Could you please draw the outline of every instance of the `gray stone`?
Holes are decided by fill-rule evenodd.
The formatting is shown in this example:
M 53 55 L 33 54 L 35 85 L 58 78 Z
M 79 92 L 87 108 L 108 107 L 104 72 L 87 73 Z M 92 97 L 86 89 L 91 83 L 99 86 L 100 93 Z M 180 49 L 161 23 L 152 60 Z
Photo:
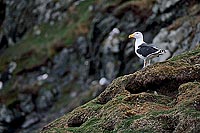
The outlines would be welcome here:
M 10 123 L 14 120 L 14 116 L 12 111 L 8 109 L 5 105 L 0 105 L 0 122 L 5 122 Z
M 171 52 L 173 53 L 178 47 L 178 44 L 174 41 L 170 43 L 167 43 L 165 44 L 167 49 Z
M 63 76 L 67 71 L 68 69 L 67 65 L 68 66 L 70 56 L 73 56 L 69 54 L 69 50 L 65 48 L 65 49 L 62 50 L 59 54 L 54 57 L 54 61 L 53 59 L 55 65 L 53 67 L 53 72 L 59 76 Z
M 38 98 L 37 96 L 36 100 L 36 105 L 37 109 L 41 110 L 45 110 L 46 109 L 52 105 L 54 100 L 54 97 L 51 91 L 49 90 L 42 90 L 46 88 L 41 88 L 41 89 L 39 92 Z
M 173 6 L 181 0 L 157 0 L 156 4 L 153 6 L 152 11 L 155 13 L 162 13 L 169 8 Z
M 32 112 L 35 107 L 35 106 L 32 100 L 32 95 L 28 94 L 19 94 L 20 106 L 21 110 L 26 113 L 28 113 Z
M 35 36 L 36 35 L 37 36 L 41 35 L 41 31 L 38 26 L 34 26 L 33 28 Z
M 139 25 L 140 19 L 139 19 L 136 17 L 134 15 L 131 11 L 126 11 L 128 12 L 125 12 L 123 16 L 118 23 L 116 27 L 119 27 L 117 28 L 121 29 L 121 31 L 128 33 L 134 32 L 133 31 L 133 29 L 137 28 L 135 27 Z
M 107 86 L 110 82 L 104 77 L 102 77 L 99 81 L 99 85 L 103 86 Z
M 163 14 L 161 16 L 161 21 L 164 22 L 170 19 L 173 15 L 173 13 L 171 12 Z
M 119 72 L 119 67 L 121 63 L 119 60 L 111 60 L 111 58 L 109 59 L 108 57 L 108 60 L 104 60 L 106 61 L 102 64 L 105 65 L 105 68 L 103 69 L 104 73 L 102 76 L 104 76 L 109 80 L 111 80 L 115 78 Z
M 107 78 L 110 79 L 114 78 L 116 76 L 115 73 L 115 64 L 112 62 L 110 61 L 106 63 L 106 67 L 105 72 Z
M 105 39 L 104 44 L 102 49 L 104 50 L 102 52 L 105 54 L 110 53 L 108 52 L 114 53 L 118 53 L 120 51 L 119 47 L 120 43 L 119 34 L 120 32 L 118 28 L 114 28 L 109 34 L 109 36 Z
M 118 20 L 113 16 L 109 16 L 107 17 L 102 20 L 101 20 L 99 24 L 97 24 L 97 27 L 100 31 L 101 29 L 101 34 L 105 35 L 110 32 L 112 27 L 117 24 Z
M 169 51 L 173 51 L 176 47 L 176 43 L 172 42 L 171 44 L 168 37 L 169 36 L 169 32 L 166 28 L 162 28 L 159 33 L 155 36 L 153 40 L 153 44 L 151 45 L 154 45 L 162 49 L 168 49 Z
M 3 89 L 4 84 L 2 83 L 4 82 L 0 81 L 0 90 Z M 0 76 L 1 78 L 1 74 Z
M 26 116 L 25 121 L 22 125 L 21 127 L 23 128 L 27 128 L 40 121 L 40 119 L 37 113 L 35 112 L 32 113 Z
M 170 35 L 169 33 L 168 38 L 171 42 L 175 41 L 176 43 L 180 43 L 182 41 L 187 37 L 188 37 L 188 36 L 192 31 L 192 27 L 191 27 L 189 22 L 185 22 L 183 25 L 176 30 L 170 31 Z
M 169 33 L 167 29 L 166 28 L 162 28 L 159 33 L 155 36 L 153 40 L 153 44 L 159 43 L 165 41 L 167 41 L 166 35 L 167 37 Z
M 194 49 L 197 45 L 200 45 L 200 24 L 199 22 L 196 26 L 196 32 L 194 37 L 192 41 L 192 46 L 191 44 L 190 49 Z
M 129 42 L 126 46 L 124 50 L 124 57 L 127 58 L 132 54 L 133 54 L 134 50 L 134 46 L 132 42 Z
M 164 49 L 169 50 L 169 53 L 166 53 L 165 56 L 164 56 L 158 60 L 154 59 L 157 61 L 163 61 L 163 60 L 168 58 L 172 56 L 172 55 L 176 55 L 181 53 L 189 49 L 189 44 L 190 44 L 188 36 L 189 36 L 193 29 L 192 28 L 189 22 L 186 21 L 178 28 L 174 30 L 169 31 L 168 32 L 166 28 L 161 29 L 159 33 L 157 34 L 153 40 L 153 44 L 154 44 L 158 47 Z M 170 54 L 171 52 L 171 56 Z
M 81 55 L 83 55 L 87 54 L 88 43 L 86 39 L 86 37 L 82 36 L 78 37 L 78 38 L 76 42 L 76 44 Z
M 8 132 L 8 128 L 5 126 L 0 122 L 0 133 L 4 133 Z

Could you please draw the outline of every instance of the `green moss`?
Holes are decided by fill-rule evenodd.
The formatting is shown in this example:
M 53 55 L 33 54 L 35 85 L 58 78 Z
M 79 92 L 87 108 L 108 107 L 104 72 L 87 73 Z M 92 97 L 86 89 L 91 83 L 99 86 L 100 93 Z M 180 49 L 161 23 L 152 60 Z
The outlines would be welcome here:
M 120 101 L 121 101 L 127 96 L 125 95 L 117 95 L 115 98 Z
M 86 121 L 86 122 L 79 127 L 71 127 L 67 128 L 67 130 L 75 133 L 79 133 L 80 131 L 80 133 L 95 132 L 100 132 L 104 131 L 100 128 L 101 120 L 97 118 L 93 118 Z
M 91 101 L 87 103 L 82 106 L 84 108 L 90 108 L 95 111 L 96 111 L 102 108 L 104 106 L 100 104 L 97 104 L 94 100 L 92 101 Z
M 193 56 L 200 56 L 200 48 L 198 48 L 192 51 L 186 52 L 177 56 L 176 56 L 172 58 L 168 60 L 170 61 L 176 61 L 181 59 L 186 58 Z
M 199 117 L 200 117 L 200 111 L 195 109 L 193 106 L 193 102 L 195 101 L 188 100 L 186 101 L 185 101 L 177 106 L 177 108 L 176 106 L 177 110 L 180 110 L 178 111 L 187 116 L 196 117 L 194 118 Z
M 94 4 L 96 2 L 92 0 L 87 0 L 82 2 L 77 6 L 77 9 L 78 13 L 85 13 L 83 12 L 88 11 L 90 5 Z
M 119 4 L 122 0 L 107 0 L 105 3 L 105 7 L 107 7 L 115 4 Z
M 15 77 L 12 78 L 14 79 L 7 81 L 9 82 L 5 82 L 7 83 L 3 85 L 5 85 L 3 89 L 1 90 L 0 91 L 0 103 L 2 103 L 6 105 L 7 106 L 12 106 L 16 101 L 17 103 L 18 95 L 18 88 L 14 87 L 16 88 L 13 88 L 14 80 L 15 82 Z
M 60 133 L 64 133 L 68 131 L 64 128 L 54 128 L 53 127 L 52 132 Z
M 152 111 L 147 114 L 147 116 L 151 116 L 149 117 L 154 116 L 152 117 L 165 114 L 169 114 L 175 111 L 174 109 L 170 109 L 168 110 L 156 111 Z
M 142 129 L 138 130 L 135 130 L 134 133 L 152 133 L 156 132 L 152 129 Z
M 32 34 L 33 30 L 28 33 L 27 34 L 22 41 L 18 42 L 19 43 L 15 45 L 10 47 L 4 51 L 4 52 L 0 57 L 1 61 L 2 60 L 0 64 L 3 65 L 8 64 L 8 62 L 12 61 L 16 61 L 17 63 L 17 68 L 14 72 L 18 72 L 24 69 L 28 69 L 41 64 L 47 59 L 51 56 L 49 51 L 51 46 L 55 44 L 54 43 L 53 41 L 56 39 L 59 40 L 60 36 L 59 37 L 59 32 L 62 32 L 61 29 L 66 29 L 61 27 L 63 26 L 56 26 L 54 27 L 47 24 L 44 24 L 39 26 L 41 29 L 41 35 L 37 36 L 36 36 Z M 5 68 L 1 67 L 0 70 L 2 70 Z
M 198 111 L 194 109 L 188 109 L 190 108 L 186 109 L 183 111 L 187 116 L 190 116 L 194 118 L 200 118 L 200 111 Z
M 145 116 L 143 115 L 135 115 L 133 116 L 123 120 L 115 130 L 115 131 L 119 131 L 117 130 L 125 132 L 127 131 L 130 131 L 130 128 L 129 128 L 132 123 L 136 120 L 141 118 Z
M 10 94 L 7 98 L 5 105 L 8 107 L 12 107 L 18 100 L 18 96 L 17 98 L 18 94 L 15 90 L 14 92 L 10 93 Z

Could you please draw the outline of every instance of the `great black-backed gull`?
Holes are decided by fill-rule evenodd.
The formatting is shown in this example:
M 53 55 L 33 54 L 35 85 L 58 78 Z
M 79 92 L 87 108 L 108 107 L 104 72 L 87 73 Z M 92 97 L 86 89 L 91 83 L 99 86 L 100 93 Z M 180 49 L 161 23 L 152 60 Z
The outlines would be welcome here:
M 129 35 L 128 38 L 134 38 L 136 39 L 135 44 L 135 52 L 138 57 L 144 60 L 144 66 L 142 67 L 145 67 L 149 65 L 150 65 L 150 63 L 151 59 L 159 56 L 160 55 L 164 54 L 166 51 L 162 49 L 160 49 L 156 47 L 148 45 L 143 40 L 143 34 L 140 32 L 134 32 L 134 33 Z

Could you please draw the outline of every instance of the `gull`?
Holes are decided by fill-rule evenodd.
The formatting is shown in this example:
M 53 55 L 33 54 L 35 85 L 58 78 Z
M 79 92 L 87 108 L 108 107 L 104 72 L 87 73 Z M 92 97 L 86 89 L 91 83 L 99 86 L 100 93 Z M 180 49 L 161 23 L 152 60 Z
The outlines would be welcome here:
M 152 59 L 159 56 L 160 55 L 164 55 L 162 54 L 166 53 L 166 51 L 162 49 L 160 49 L 156 47 L 149 45 L 143 41 L 143 34 L 140 32 L 135 32 L 131 34 L 127 37 L 130 38 L 134 38 L 136 39 L 135 44 L 135 52 L 138 57 L 144 60 L 144 63 L 143 68 L 149 65 L 150 65 L 150 63 L 151 59 Z

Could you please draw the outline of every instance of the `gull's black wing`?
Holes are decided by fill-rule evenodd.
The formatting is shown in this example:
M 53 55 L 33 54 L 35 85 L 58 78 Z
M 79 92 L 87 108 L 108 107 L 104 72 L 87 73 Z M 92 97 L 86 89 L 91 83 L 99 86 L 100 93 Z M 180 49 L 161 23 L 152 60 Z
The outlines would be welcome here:
M 146 44 L 147 43 L 145 43 L 141 44 L 140 47 L 139 45 L 137 50 L 136 50 L 138 54 L 142 55 L 142 56 L 146 57 L 151 54 L 156 52 L 159 50 L 157 48 Z

